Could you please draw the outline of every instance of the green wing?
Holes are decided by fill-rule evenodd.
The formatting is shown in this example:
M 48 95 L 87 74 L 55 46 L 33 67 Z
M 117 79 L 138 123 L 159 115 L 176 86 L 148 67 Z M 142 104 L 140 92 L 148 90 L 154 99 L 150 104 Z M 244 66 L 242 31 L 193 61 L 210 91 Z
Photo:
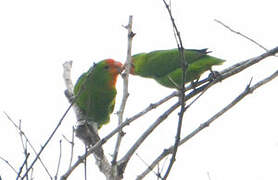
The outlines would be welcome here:
M 192 82 L 194 80 L 199 79 L 199 78 L 202 74 L 210 69 L 214 65 L 219 65 L 223 64 L 224 60 L 216 58 L 211 56 L 206 55 L 204 56 L 198 60 L 190 64 L 189 65 L 186 71 L 185 76 L 185 81 L 184 83 Z M 180 86 L 182 81 L 182 70 L 181 68 L 177 68 L 177 69 L 164 76 L 154 78 L 157 82 L 164 86 L 171 88 L 176 88 L 176 85 Z M 173 82 L 174 80 L 174 84 Z
M 88 93 L 84 88 L 83 92 L 78 93 L 81 89 L 82 88 L 80 87 L 85 88 L 85 84 L 84 83 L 87 77 L 88 73 L 88 72 L 85 73 L 83 73 L 79 78 L 76 83 L 74 87 L 74 94 L 75 96 L 80 95 L 77 98 L 76 103 L 80 109 L 81 110 L 82 110 L 84 114 L 86 112 L 87 102 L 86 104 Z
M 178 68 L 180 68 L 180 57 L 178 49 L 172 49 L 168 50 L 163 50 L 153 51 L 149 53 L 143 53 L 137 54 L 132 57 L 133 59 L 133 63 L 135 67 L 135 74 L 140 76 L 152 78 L 158 78 L 166 75 L 172 72 Z M 198 60 L 203 57 L 208 53 L 207 49 L 196 50 L 192 49 L 185 49 L 184 52 L 185 60 L 190 64 Z

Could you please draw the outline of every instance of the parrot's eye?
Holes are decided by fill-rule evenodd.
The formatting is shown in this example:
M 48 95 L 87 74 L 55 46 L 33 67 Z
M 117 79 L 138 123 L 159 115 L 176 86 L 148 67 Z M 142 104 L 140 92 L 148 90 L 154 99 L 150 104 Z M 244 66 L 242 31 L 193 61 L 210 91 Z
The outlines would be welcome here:
M 103 69 L 109 69 L 109 66 L 107 65 L 103 67 L 105 68 Z

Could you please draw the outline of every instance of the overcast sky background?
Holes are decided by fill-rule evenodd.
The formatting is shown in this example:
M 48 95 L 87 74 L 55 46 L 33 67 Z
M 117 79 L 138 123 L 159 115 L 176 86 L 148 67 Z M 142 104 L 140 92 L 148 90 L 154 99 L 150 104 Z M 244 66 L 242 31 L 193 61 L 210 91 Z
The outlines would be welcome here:
M 134 15 L 133 30 L 136 34 L 133 41 L 133 53 L 145 52 L 176 47 L 172 26 L 162 0 L 144 0 L 100 1 L 50 0 L 46 1 L 36 0 L 10 0 L 0 2 L 0 78 L 1 82 L 0 97 L 0 144 L 0 156 L 6 158 L 17 170 L 24 161 L 20 139 L 15 129 L 2 112 L 7 112 L 15 121 L 22 120 L 22 128 L 38 151 L 50 134 L 69 105 L 63 93 L 65 88 L 62 76 L 62 65 L 65 61 L 73 60 L 72 77 L 74 81 L 94 63 L 107 58 L 113 58 L 124 63 L 126 57 L 127 41 L 127 31 L 121 26 L 127 24 L 129 15 Z M 211 180 L 254 179 L 252 180 L 278 179 L 277 165 L 278 159 L 278 120 L 277 116 L 278 98 L 278 80 L 275 79 L 252 94 L 187 143 L 179 148 L 177 160 L 168 179 L 189 179 L 208 180 L 210 175 Z M 257 1 L 247 0 L 243 1 L 239 0 L 228 1 L 214 0 L 206 1 L 198 0 L 192 1 L 172 0 L 172 10 L 184 44 L 185 48 L 208 48 L 213 51 L 212 55 L 227 60 L 223 66 L 214 67 L 215 70 L 221 70 L 235 63 L 262 54 L 263 50 L 249 41 L 231 32 L 215 22 L 214 19 L 219 19 L 236 30 L 256 40 L 269 49 L 278 46 L 277 1 L 273 0 Z M 242 92 L 252 76 L 254 83 L 268 76 L 278 68 L 277 58 L 271 57 L 241 73 L 218 84 L 212 88 L 193 106 L 185 113 L 182 134 L 182 138 L 221 109 Z M 130 80 L 130 92 L 125 117 L 129 117 L 142 110 L 150 104 L 156 102 L 174 91 L 158 85 L 155 81 L 132 76 Z M 147 163 L 151 163 L 162 151 L 174 142 L 178 111 L 175 111 L 148 139 L 137 152 Z M 66 117 L 54 138 L 41 156 L 53 176 L 55 174 L 59 152 L 59 141 L 64 133 L 69 139 L 71 135 L 71 129 L 76 120 L 72 110 Z M 126 133 L 121 148 L 121 156 L 144 130 L 178 99 L 174 99 L 124 129 Z M 147 167 L 135 154 L 126 170 L 125 179 L 133 179 Z M 70 146 L 63 138 L 63 148 L 61 174 L 68 168 Z M 94 163 L 94 159 L 89 157 L 88 176 L 95 179 L 105 179 Z M 15 179 L 16 176 L 4 162 L 0 161 L 0 176 L 4 179 Z M 113 114 L 109 125 L 104 126 L 99 132 L 102 138 L 117 126 L 117 116 Z M 50 179 L 37 161 L 34 173 L 35 179 Z M 74 162 L 84 151 L 82 143 L 76 139 Z M 122 79 L 119 77 L 117 102 L 115 112 L 119 109 L 122 92 Z M 103 147 L 107 155 L 113 153 L 115 137 Z M 69 179 L 80 179 L 83 175 L 83 168 L 81 165 Z M 154 173 L 150 173 L 145 179 L 155 179 Z

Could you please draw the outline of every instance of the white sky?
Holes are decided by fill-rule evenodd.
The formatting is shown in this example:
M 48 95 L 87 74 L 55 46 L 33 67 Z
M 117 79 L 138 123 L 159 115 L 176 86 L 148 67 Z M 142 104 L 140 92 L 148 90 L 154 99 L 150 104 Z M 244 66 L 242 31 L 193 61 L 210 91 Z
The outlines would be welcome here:
M 0 156 L 5 158 L 18 169 L 24 160 L 20 139 L 15 129 L 1 111 L 7 112 L 15 121 L 22 120 L 22 127 L 35 147 L 39 149 L 55 126 L 69 104 L 63 94 L 65 88 L 62 76 L 62 64 L 68 60 L 74 60 L 72 77 L 74 81 L 95 62 L 107 58 L 113 58 L 124 63 L 127 47 L 126 30 L 121 26 L 127 24 L 129 14 L 134 16 L 133 30 L 136 34 L 133 43 L 133 53 L 176 47 L 171 24 L 162 0 L 146 0 L 98 1 L 50 0 L 46 1 L 32 0 L 0 1 L 0 78 L 1 82 L 0 99 L 0 144 Z M 278 159 L 278 141 L 277 96 L 278 80 L 275 79 L 249 96 L 210 126 L 179 149 L 176 163 L 168 179 L 189 179 L 208 180 L 207 172 L 213 180 L 252 179 L 256 180 L 269 179 L 278 179 L 277 165 Z M 217 24 L 213 19 L 218 19 L 239 31 L 253 38 L 269 49 L 278 45 L 277 4 L 275 0 L 256 1 L 246 0 L 223 1 L 219 0 L 204 1 L 198 0 L 192 1 L 172 0 L 173 13 L 186 48 L 208 48 L 213 51 L 212 55 L 228 60 L 223 66 L 215 67 L 217 71 L 243 60 L 259 55 L 265 51 L 257 46 Z M 242 91 L 252 76 L 254 83 L 273 73 L 278 67 L 277 57 L 268 59 L 210 89 L 185 115 L 182 133 L 183 137 L 226 105 Z M 130 83 L 130 94 L 126 114 L 127 118 L 174 91 L 160 86 L 155 81 L 131 76 Z M 140 157 L 149 163 L 174 141 L 178 110 L 175 111 L 150 137 L 138 151 Z M 42 158 L 53 175 L 55 174 L 59 152 L 59 143 L 62 133 L 70 138 L 71 128 L 75 122 L 74 113 L 70 112 L 52 141 L 43 153 Z M 176 101 L 172 100 L 123 130 L 128 134 L 124 137 L 121 153 L 125 152 L 148 125 Z M 147 167 L 135 154 L 126 170 L 125 179 L 133 179 Z M 64 173 L 68 166 L 70 147 L 63 139 L 63 162 L 60 173 Z M 0 160 L 0 174 L 3 179 L 15 179 L 15 174 Z M 93 160 L 89 158 L 89 177 L 96 179 L 105 179 L 98 171 Z M 104 136 L 112 129 L 116 127 L 117 117 L 112 115 L 110 124 L 100 129 L 100 135 Z M 35 179 L 49 179 L 37 161 L 34 173 Z M 119 109 L 123 81 L 119 77 L 117 103 L 115 111 Z M 76 138 L 75 157 L 83 154 L 84 148 Z M 115 140 L 115 138 L 104 146 L 106 154 L 112 154 Z M 79 167 L 69 179 L 80 179 L 83 175 L 83 168 Z M 154 173 L 150 173 L 146 179 L 155 179 Z

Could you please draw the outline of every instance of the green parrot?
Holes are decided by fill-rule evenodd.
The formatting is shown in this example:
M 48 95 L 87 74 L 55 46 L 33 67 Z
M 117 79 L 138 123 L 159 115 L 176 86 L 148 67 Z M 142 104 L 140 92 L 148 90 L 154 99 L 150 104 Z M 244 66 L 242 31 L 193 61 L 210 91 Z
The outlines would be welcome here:
M 115 99 L 117 91 L 115 87 L 118 75 L 120 74 L 123 69 L 122 63 L 116 61 L 112 59 L 107 59 L 99 62 L 89 69 L 89 71 L 82 74 L 79 78 L 77 82 L 74 87 L 74 95 L 77 96 L 76 103 L 77 105 L 87 118 L 89 123 L 93 122 L 97 123 L 99 129 L 104 124 L 109 123 L 110 115 L 113 111 L 115 103 Z
M 180 60 L 179 49 L 170 49 L 168 50 L 160 50 L 154 51 L 147 53 L 140 53 L 132 56 L 131 74 L 153 79 L 162 85 L 171 88 L 176 88 L 181 86 L 182 78 L 182 70 Z M 196 50 L 194 49 L 184 49 L 184 54 L 185 60 L 189 63 L 185 73 L 185 82 L 183 83 L 193 82 L 194 80 L 198 80 L 202 73 L 208 70 L 211 70 L 212 65 L 220 65 L 225 61 L 215 57 L 213 57 L 206 54 L 211 53 L 205 49 Z

